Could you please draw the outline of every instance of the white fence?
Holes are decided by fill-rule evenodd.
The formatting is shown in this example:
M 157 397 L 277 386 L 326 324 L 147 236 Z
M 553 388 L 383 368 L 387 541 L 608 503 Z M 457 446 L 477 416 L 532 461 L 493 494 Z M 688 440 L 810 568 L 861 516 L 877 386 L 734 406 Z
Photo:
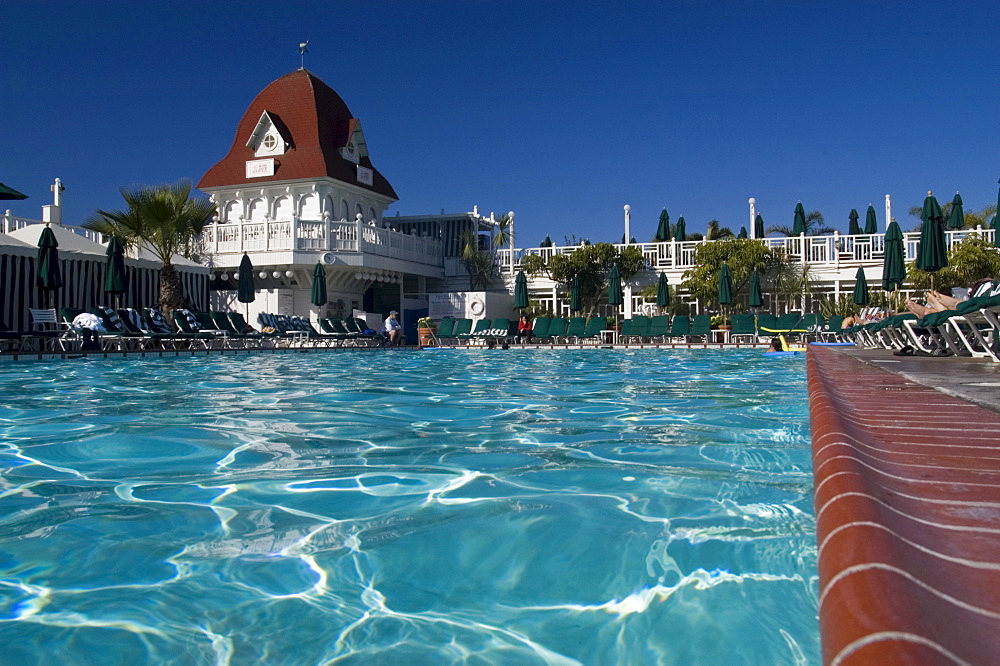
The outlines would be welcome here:
M 836 233 L 831 235 L 764 238 L 759 241 L 771 248 L 782 248 L 790 258 L 820 269 L 827 267 L 840 269 L 841 265 L 859 265 L 872 262 L 881 262 L 884 257 L 884 234 L 843 235 Z M 632 244 L 641 248 L 649 268 L 657 270 L 684 269 L 693 268 L 695 251 L 700 244 L 714 242 L 703 240 L 699 241 Z M 519 270 L 524 257 L 528 255 L 539 255 L 547 257 L 557 254 L 570 254 L 583 246 L 576 246 L 521 248 L 514 248 L 514 271 Z M 992 244 L 995 230 L 978 228 L 945 232 L 947 248 L 973 233 L 979 234 Z M 915 261 L 920 232 L 906 232 L 904 236 L 905 255 L 906 261 Z M 498 252 L 500 268 L 503 273 L 511 273 L 510 249 L 503 249 Z M 626 245 L 616 244 L 619 249 Z

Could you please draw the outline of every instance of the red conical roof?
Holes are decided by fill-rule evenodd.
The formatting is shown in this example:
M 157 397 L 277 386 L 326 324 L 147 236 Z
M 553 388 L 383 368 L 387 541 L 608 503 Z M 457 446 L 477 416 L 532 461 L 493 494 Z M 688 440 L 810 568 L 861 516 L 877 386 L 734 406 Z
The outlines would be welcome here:
M 358 123 L 344 102 L 334 90 L 305 69 L 300 69 L 274 81 L 258 94 L 240 120 L 233 143 L 227 155 L 206 172 L 198 184 L 199 188 L 223 187 L 300 179 L 328 177 L 370 190 L 396 200 L 397 196 L 391 185 L 372 165 L 368 156 L 360 157 L 360 165 L 374 170 L 372 186 L 357 181 L 356 165 L 341 156 L 340 149 L 347 145 Z M 276 157 L 276 167 L 274 176 L 246 178 L 246 162 L 257 159 L 252 148 L 246 145 L 265 110 L 291 144 L 286 153 Z

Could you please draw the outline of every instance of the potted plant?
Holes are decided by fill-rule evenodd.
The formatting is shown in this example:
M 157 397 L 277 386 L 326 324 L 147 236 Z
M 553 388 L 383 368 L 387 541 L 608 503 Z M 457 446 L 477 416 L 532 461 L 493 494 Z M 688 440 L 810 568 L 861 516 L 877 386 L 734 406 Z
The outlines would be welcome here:
M 730 330 L 731 328 L 730 320 L 728 315 L 720 314 L 711 316 L 711 323 L 713 328 L 719 330 Z
M 419 343 L 420 346 L 432 346 L 436 345 L 433 335 L 436 330 L 436 325 L 432 317 L 422 317 L 417 320 L 417 328 Z

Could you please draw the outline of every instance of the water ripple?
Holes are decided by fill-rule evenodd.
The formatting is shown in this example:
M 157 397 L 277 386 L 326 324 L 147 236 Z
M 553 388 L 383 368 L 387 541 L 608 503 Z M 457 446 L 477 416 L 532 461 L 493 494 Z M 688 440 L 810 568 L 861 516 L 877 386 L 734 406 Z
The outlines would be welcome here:
M 12 662 L 351 663 L 818 663 L 816 563 L 804 370 L 802 363 L 771 363 L 752 350 L 606 350 L 514 352 L 475 350 L 466 352 L 302 355 L 19 363 L 0 367 L 0 600 L 0 637 Z

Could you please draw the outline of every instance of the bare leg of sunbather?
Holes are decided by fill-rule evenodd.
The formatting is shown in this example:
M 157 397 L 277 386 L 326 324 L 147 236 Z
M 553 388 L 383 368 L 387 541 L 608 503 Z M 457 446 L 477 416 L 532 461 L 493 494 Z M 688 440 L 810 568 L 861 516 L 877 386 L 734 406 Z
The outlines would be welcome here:
M 907 300 L 906 305 L 908 311 L 920 317 L 939 311 L 920 304 L 912 300 Z
M 954 309 L 961 302 L 959 299 L 934 291 L 927 291 L 925 297 L 928 305 L 936 310 L 949 310 Z

